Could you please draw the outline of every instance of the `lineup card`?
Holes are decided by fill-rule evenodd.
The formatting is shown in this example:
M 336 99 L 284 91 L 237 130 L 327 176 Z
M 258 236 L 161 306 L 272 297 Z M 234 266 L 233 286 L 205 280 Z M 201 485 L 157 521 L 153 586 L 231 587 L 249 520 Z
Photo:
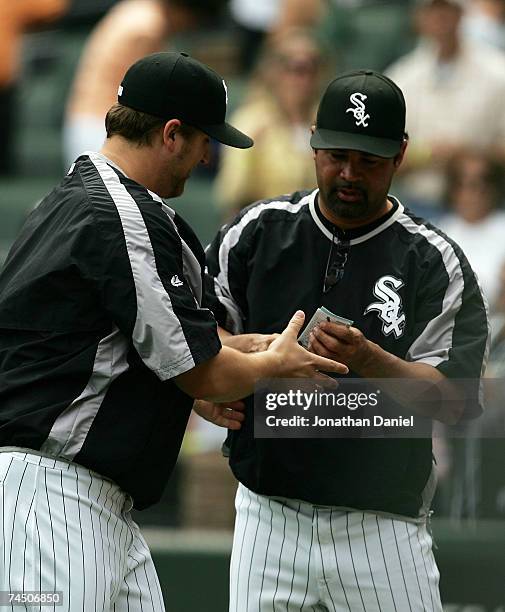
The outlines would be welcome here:
M 310 333 L 315 326 L 324 321 L 328 321 L 342 324 L 349 327 L 353 324 L 352 320 L 336 315 L 323 306 L 316 310 L 306 327 L 298 339 L 299 344 L 300 344 L 306 348 L 308 347 L 309 337 Z

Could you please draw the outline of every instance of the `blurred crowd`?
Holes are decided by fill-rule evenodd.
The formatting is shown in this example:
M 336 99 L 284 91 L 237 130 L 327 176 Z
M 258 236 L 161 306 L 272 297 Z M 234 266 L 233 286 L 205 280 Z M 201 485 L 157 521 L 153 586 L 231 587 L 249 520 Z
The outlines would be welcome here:
M 82 151 L 99 149 L 105 136 L 103 117 L 114 102 L 124 69 L 142 55 L 172 48 L 195 51 L 197 57 L 225 74 L 230 83 L 230 114 L 232 123 L 255 138 L 255 147 L 244 152 L 229 148 L 223 153 L 216 144 L 211 166 L 194 179 L 208 183 L 207 192 L 222 222 L 255 200 L 316 186 L 309 136 L 321 90 L 335 72 L 359 68 L 381 69 L 403 89 L 407 104 L 408 153 L 393 190 L 404 204 L 436 224 L 462 247 L 479 278 L 490 306 L 493 335 L 490 373 L 502 377 L 505 363 L 505 34 L 505 0 L 229 0 L 121 0 L 105 2 L 81 0 L 0 0 L 0 187 L 2 180 L 24 180 L 37 172 L 38 162 L 26 163 L 18 139 L 34 120 L 30 100 L 36 69 L 48 75 L 47 88 L 58 62 L 66 66 L 61 91 L 52 92 L 50 122 L 57 136 L 55 174 L 62 173 Z M 234 483 L 218 450 L 222 436 L 196 420 L 186 442 L 186 471 L 194 475 L 182 480 L 180 502 L 193 510 L 182 513 L 190 523 L 228 527 L 233 519 L 232 494 Z M 505 479 L 488 486 L 483 462 L 479 482 L 472 481 L 472 494 L 485 501 L 469 509 L 441 495 L 440 511 L 461 515 L 505 516 Z M 456 481 L 464 463 L 456 459 L 462 451 L 447 441 L 437 444 L 442 474 Z M 32 43 L 43 30 L 69 42 L 70 57 L 55 54 L 50 45 Z M 37 146 L 43 161 L 47 142 L 29 133 L 31 154 Z M 220 499 L 227 499 L 228 510 L 213 509 Z

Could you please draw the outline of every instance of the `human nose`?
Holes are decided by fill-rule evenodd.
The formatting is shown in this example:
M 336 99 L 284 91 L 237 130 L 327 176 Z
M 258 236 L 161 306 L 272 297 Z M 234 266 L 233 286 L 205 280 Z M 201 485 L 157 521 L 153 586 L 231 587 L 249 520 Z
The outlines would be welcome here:
M 339 172 L 339 176 L 344 180 L 351 182 L 358 180 L 359 176 L 359 170 L 354 162 L 350 160 L 346 160 L 341 163 L 341 166 Z

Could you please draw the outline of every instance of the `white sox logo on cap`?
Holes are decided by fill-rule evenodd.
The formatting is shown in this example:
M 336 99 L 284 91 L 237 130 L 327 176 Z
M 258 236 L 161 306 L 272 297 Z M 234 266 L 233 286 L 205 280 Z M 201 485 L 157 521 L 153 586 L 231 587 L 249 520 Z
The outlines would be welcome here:
M 228 89 L 225 80 L 223 79 L 222 81 L 225 91 L 226 104 L 228 107 Z
M 366 110 L 364 102 L 367 98 L 366 95 L 359 92 L 355 92 L 350 96 L 350 100 L 353 105 L 354 103 L 354 108 L 350 107 L 346 109 L 346 113 L 352 112 L 356 121 L 356 126 L 361 126 L 368 127 L 367 119 L 371 118 L 369 114 L 365 114 Z

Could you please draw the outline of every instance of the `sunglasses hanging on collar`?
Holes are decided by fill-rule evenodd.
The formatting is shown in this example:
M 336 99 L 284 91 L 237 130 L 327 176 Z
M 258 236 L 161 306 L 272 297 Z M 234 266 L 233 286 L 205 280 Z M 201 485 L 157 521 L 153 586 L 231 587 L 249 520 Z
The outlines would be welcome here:
M 327 260 L 323 288 L 323 293 L 326 294 L 342 279 L 344 273 L 344 269 L 348 259 L 350 244 L 349 240 L 340 240 L 336 241 L 335 227 L 333 227 L 331 244 Z

